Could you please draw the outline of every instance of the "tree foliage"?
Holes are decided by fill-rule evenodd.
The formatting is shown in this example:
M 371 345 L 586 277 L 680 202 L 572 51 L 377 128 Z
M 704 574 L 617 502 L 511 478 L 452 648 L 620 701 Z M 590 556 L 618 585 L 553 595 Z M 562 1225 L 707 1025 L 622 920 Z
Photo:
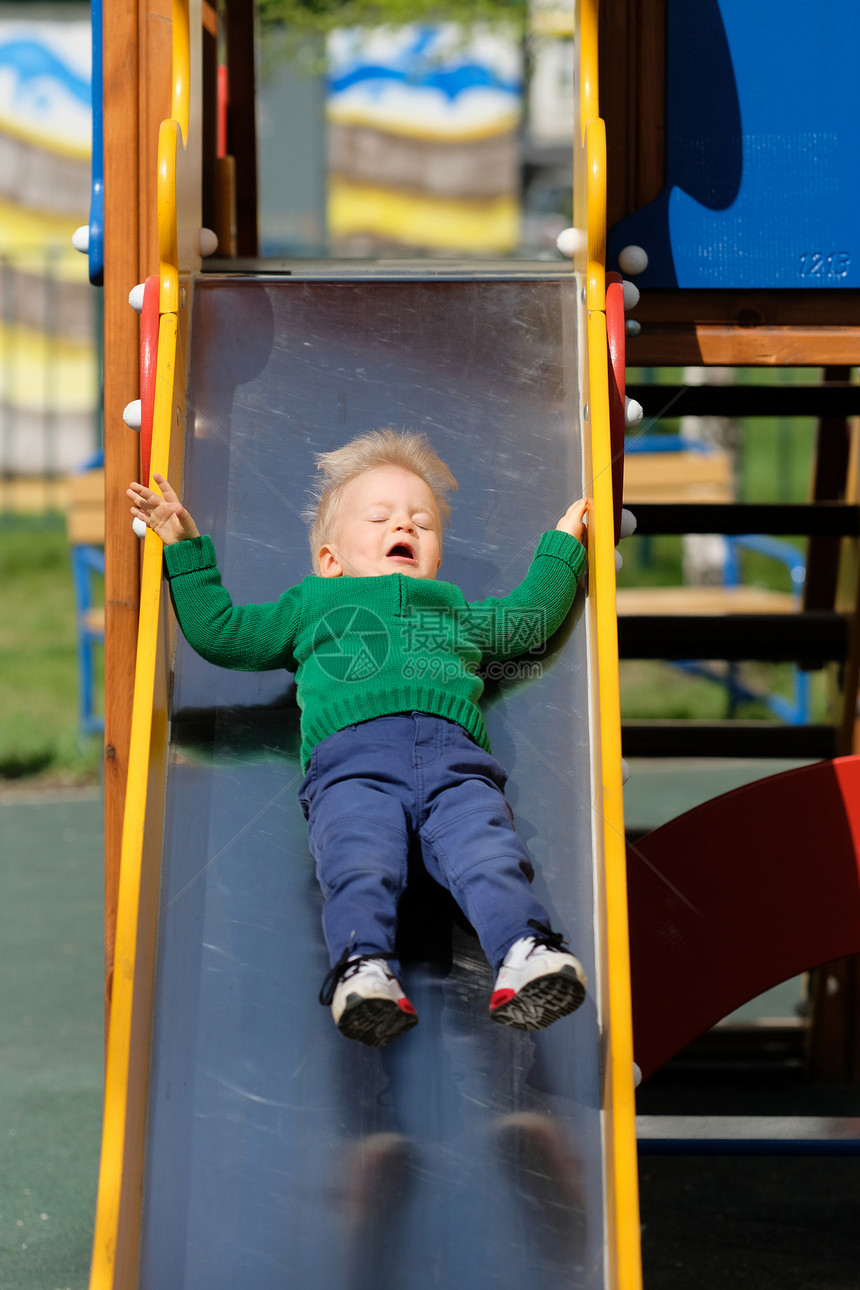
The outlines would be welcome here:
M 353 26 L 376 27 L 388 25 L 401 26 L 415 22 L 455 22 L 467 27 L 499 24 L 525 31 L 529 0 L 257 0 L 260 22 L 267 27 L 280 27 L 296 35 L 317 33 L 324 34 L 336 28 Z

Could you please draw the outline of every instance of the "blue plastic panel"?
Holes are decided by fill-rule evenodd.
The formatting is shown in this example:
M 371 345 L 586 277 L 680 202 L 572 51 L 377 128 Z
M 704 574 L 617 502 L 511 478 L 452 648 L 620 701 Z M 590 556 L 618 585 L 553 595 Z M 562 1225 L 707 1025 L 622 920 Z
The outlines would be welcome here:
M 644 246 L 651 262 L 635 280 L 640 287 L 725 288 L 847 288 L 860 286 L 860 242 L 857 213 L 860 202 L 860 112 L 857 105 L 856 64 L 860 40 L 860 6 L 853 0 L 811 6 L 807 0 L 667 0 L 667 67 L 666 184 L 658 200 L 617 224 L 608 237 L 608 265 L 615 269 L 619 250 L 630 244 Z

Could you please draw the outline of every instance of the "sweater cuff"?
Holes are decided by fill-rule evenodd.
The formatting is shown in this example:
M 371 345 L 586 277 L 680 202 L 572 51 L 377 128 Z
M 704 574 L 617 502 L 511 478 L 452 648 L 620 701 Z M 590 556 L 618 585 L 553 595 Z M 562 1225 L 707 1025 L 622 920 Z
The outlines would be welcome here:
M 214 544 L 209 536 L 205 535 L 196 538 L 184 540 L 164 547 L 164 563 L 166 576 L 170 579 L 178 575 L 197 572 L 216 567 L 217 562 Z
M 576 538 L 569 534 L 559 530 L 549 530 L 542 535 L 537 547 L 536 556 L 548 555 L 556 557 L 564 561 L 572 570 L 577 577 L 582 573 L 587 561 L 587 553 L 583 544 Z

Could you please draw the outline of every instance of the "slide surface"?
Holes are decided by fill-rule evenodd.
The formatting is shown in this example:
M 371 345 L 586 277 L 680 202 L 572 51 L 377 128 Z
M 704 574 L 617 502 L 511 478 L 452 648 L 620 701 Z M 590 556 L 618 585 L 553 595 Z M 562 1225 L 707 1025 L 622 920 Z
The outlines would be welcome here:
M 508 797 L 537 870 L 536 889 L 589 972 L 589 997 L 578 1012 L 535 1036 L 495 1026 L 486 1012 L 493 978 L 476 941 L 432 889 L 416 885 L 404 922 L 404 984 L 420 1015 L 419 1027 L 382 1051 L 343 1040 L 316 998 L 327 964 L 320 926 L 320 902 L 299 805 L 298 715 L 292 678 L 286 673 L 243 674 L 214 669 L 177 640 L 169 744 L 139 1276 L 143 1290 L 283 1290 L 520 1290 L 525 1283 L 594 1288 L 608 1284 L 600 970 L 600 880 L 594 846 L 589 637 L 582 591 L 566 624 L 541 654 L 488 679 L 484 707 L 494 752 L 509 773 Z M 303 507 L 316 453 L 383 424 L 423 430 L 460 481 L 440 574 L 474 597 L 505 593 L 524 576 L 539 536 L 584 489 L 577 278 L 549 274 L 500 279 L 317 280 L 206 277 L 195 285 L 188 361 L 184 496 L 201 529 L 215 538 L 225 582 L 237 601 L 270 600 L 310 570 Z

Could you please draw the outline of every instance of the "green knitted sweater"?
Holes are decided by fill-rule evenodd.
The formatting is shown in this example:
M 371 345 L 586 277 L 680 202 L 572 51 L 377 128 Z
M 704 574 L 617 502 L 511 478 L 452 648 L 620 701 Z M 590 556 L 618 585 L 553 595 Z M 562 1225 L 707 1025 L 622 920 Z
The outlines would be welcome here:
M 478 744 L 489 750 L 489 740 L 478 704 L 484 685 L 476 670 L 483 663 L 508 659 L 540 646 L 561 625 L 571 606 L 586 559 L 585 548 L 572 536 L 556 530 L 543 534 L 526 577 L 508 596 L 468 602 L 458 587 L 443 581 L 414 578 L 397 573 L 373 577 L 307 577 L 271 603 L 235 605 L 222 583 L 211 538 L 205 536 L 164 547 L 165 568 L 179 624 L 190 645 L 205 659 L 228 668 L 251 671 L 284 668 L 295 673 L 302 728 L 301 762 L 306 769 L 314 745 L 341 728 L 388 714 L 419 711 L 458 722 Z

